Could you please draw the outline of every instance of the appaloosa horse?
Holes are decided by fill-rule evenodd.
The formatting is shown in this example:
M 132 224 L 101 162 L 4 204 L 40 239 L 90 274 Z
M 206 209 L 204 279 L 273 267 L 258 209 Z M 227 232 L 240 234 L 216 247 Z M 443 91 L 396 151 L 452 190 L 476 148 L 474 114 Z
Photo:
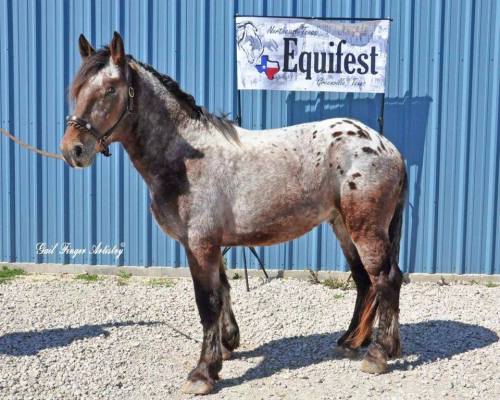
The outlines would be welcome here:
M 211 391 L 222 365 L 240 343 L 239 329 L 231 308 L 228 280 L 221 265 L 221 246 L 256 246 L 276 244 L 296 238 L 327 220 L 334 230 L 349 264 L 357 287 L 357 297 L 352 320 L 347 331 L 338 341 L 339 348 L 348 353 L 369 344 L 361 369 L 372 374 L 387 370 L 387 359 L 400 353 L 399 322 L 399 297 L 402 275 L 398 265 L 400 235 L 406 188 L 406 174 L 404 161 L 395 146 L 366 125 L 352 119 L 338 118 L 258 132 L 245 130 L 197 105 L 193 97 L 182 91 L 174 80 L 125 54 L 122 38 L 116 32 L 109 46 L 96 51 L 82 35 L 79 41 L 82 65 L 71 87 L 71 94 L 75 101 L 74 115 L 70 116 L 61 147 L 66 162 L 73 167 L 89 167 L 98 152 L 108 155 L 108 143 L 120 142 L 149 187 L 152 213 L 162 229 L 185 247 L 193 280 L 196 300 L 203 328 L 203 341 L 200 359 L 181 389 L 188 393 L 204 394 Z M 380 324 L 372 338 L 372 329 L 376 315 Z

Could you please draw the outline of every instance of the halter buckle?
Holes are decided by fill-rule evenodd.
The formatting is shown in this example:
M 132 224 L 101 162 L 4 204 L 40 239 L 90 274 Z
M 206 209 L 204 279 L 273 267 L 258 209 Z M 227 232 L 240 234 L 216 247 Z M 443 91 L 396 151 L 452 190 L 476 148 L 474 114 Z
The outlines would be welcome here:
M 99 143 L 101 150 L 100 152 L 106 157 L 110 157 L 111 155 L 111 153 L 109 151 L 109 146 L 106 140 L 108 138 L 104 137 L 99 140 Z
M 128 94 L 130 98 L 134 98 L 135 96 L 135 91 L 133 87 L 131 86 L 129 86 L 128 90 Z

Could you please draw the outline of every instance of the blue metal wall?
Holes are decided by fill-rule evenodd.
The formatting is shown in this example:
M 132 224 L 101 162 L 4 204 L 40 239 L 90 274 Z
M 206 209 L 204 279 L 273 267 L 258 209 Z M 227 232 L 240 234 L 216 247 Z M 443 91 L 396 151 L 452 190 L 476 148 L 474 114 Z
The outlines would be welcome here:
M 404 271 L 448 273 L 500 273 L 500 144 L 499 123 L 500 71 L 500 2 L 495 0 L 421 0 L 266 1 L 262 0 L 111 1 L 89 0 L 0 0 L 0 125 L 32 144 L 56 153 L 64 128 L 64 116 L 68 113 L 67 88 L 80 62 L 76 38 L 82 31 L 96 46 L 108 43 L 115 29 L 123 34 L 128 52 L 176 78 L 184 89 L 212 111 L 235 113 L 234 14 L 337 17 L 393 17 L 391 32 L 386 105 L 386 133 L 406 157 L 409 173 L 409 204 L 406 208 L 401 263 Z M 0 261 L 180 266 L 187 265 L 184 253 L 178 244 L 164 236 L 148 213 L 148 191 L 121 148 L 112 145 L 113 158 L 99 158 L 91 170 L 70 170 L 63 162 L 32 155 L 2 137 L 0 143 Z M 365 95 L 295 92 L 243 92 L 243 126 L 257 129 L 276 127 L 336 116 L 353 116 L 376 128 L 380 97 Z M 286 268 L 345 269 L 345 262 L 328 226 L 322 226 L 304 237 L 283 245 L 259 249 L 268 266 Z M 88 247 L 90 243 L 125 244 L 124 257 L 118 261 L 109 256 L 36 255 L 35 247 L 38 242 L 56 243 L 69 242 L 76 248 Z M 228 264 L 242 266 L 242 252 L 232 250 Z

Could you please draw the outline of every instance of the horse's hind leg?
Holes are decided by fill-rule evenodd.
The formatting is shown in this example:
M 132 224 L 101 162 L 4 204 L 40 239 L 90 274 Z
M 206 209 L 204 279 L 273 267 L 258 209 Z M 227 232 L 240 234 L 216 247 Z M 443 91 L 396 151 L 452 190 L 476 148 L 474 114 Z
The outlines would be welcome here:
M 337 340 L 337 344 L 347 355 L 352 355 L 352 351 L 360 346 L 365 346 L 369 344 L 371 340 L 371 326 L 369 326 L 360 343 L 353 343 L 354 334 L 357 332 L 360 321 L 362 308 L 371 289 L 373 290 L 369 276 L 362 263 L 356 248 L 352 241 L 341 216 L 339 213 L 335 213 L 330 222 L 350 267 L 352 277 L 356 285 L 357 295 L 353 315 L 347 331 Z
M 370 275 L 376 288 L 379 323 L 374 342 L 370 345 L 362 363 L 361 368 L 364 372 L 375 373 L 385 372 L 387 368 L 387 359 L 396 356 L 400 354 L 399 313 L 399 297 L 402 280 L 402 275 L 397 265 L 392 265 L 387 257 L 382 260 L 379 269 L 370 269 Z
M 381 373 L 387 369 L 387 358 L 399 355 L 400 349 L 399 324 L 398 320 L 399 310 L 399 297 L 402 280 L 402 275 L 396 263 L 392 263 L 390 254 L 391 244 L 386 235 L 380 232 L 376 233 L 373 232 L 367 235 L 360 236 L 355 242 L 364 266 L 368 273 L 375 290 L 375 296 L 366 304 L 362 313 L 362 320 L 367 320 L 371 322 L 378 311 L 379 323 L 374 339 L 367 352 L 362 363 L 361 368 L 364 372 Z M 361 321 L 360 333 L 366 330 Z M 361 338 L 354 337 L 354 341 L 360 342 Z
M 387 369 L 387 358 L 396 356 L 400 354 L 399 316 L 399 298 L 402 281 L 402 274 L 397 263 L 399 251 L 399 239 L 403 204 L 403 190 L 400 198 L 392 199 L 388 196 L 383 199 L 371 196 L 369 201 L 362 195 L 352 195 L 345 199 L 343 211 L 347 229 L 357 250 L 363 265 L 369 277 L 373 287 L 368 294 L 361 314 L 359 326 L 353 336 L 353 342 L 359 345 L 365 338 L 365 333 L 371 329 L 374 318 L 378 313 L 379 325 L 362 363 L 361 368 L 364 372 L 381 373 Z
M 230 287 L 222 260 L 221 260 L 219 273 L 222 286 L 222 316 L 220 320 L 221 330 L 222 358 L 225 360 L 229 359 L 232 351 L 238 347 L 240 339 L 239 330 L 231 305 L 230 291 Z
M 195 291 L 195 297 L 203 329 L 203 340 L 200 358 L 197 365 L 190 373 L 187 380 L 182 387 L 183 392 L 191 394 L 207 394 L 213 389 L 214 381 L 218 378 L 218 374 L 222 367 L 222 357 L 220 319 L 222 318 L 223 288 L 220 278 L 220 271 L 221 253 L 219 247 L 204 243 L 194 243 L 186 247 L 187 254 Z

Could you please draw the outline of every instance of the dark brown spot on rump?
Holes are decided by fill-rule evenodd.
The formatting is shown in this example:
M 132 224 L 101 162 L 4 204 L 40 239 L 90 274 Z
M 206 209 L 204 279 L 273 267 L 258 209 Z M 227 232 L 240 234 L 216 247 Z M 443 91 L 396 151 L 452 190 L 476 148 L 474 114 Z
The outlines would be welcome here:
M 356 184 L 354 182 L 350 181 L 349 184 L 350 189 L 352 190 L 356 190 Z
M 332 134 L 333 137 L 337 137 L 343 134 L 343 132 L 341 131 L 337 131 Z
M 362 149 L 365 153 L 369 154 L 373 154 L 377 155 L 378 153 L 373 149 L 369 147 L 363 147 Z
M 347 134 L 351 136 L 353 136 L 357 134 L 353 131 L 348 131 Z
M 361 175 L 358 171 L 357 173 L 355 173 L 351 176 L 354 178 L 361 177 Z
M 360 138 L 370 139 L 370 137 L 367 132 L 361 129 L 357 133 Z

